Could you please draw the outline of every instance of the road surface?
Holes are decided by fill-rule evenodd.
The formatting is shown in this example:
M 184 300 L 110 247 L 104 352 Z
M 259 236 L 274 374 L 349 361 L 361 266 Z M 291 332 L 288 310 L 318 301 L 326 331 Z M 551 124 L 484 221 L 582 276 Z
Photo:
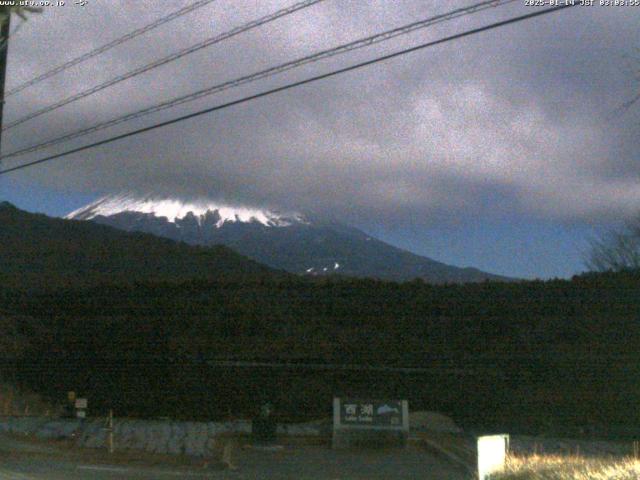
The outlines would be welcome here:
M 286 447 L 278 451 L 267 451 L 244 449 L 236 454 L 237 470 L 228 470 L 215 463 L 203 468 L 202 460 L 188 459 L 179 460 L 148 455 L 135 457 L 128 454 L 118 454 L 110 457 L 107 453 L 88 450 L 79 450 L 56 443 L 35 442 L 17 437 L 0 435 L 0 480 L 62 480 L 93 479 L 100 480 L 123 479 L 170 479 L 174 478 L 232 480 L 286 479 L 307 480 L 375 480 L 380 479 L 465 480 L 470 477 L 462 470 L 441 457 L 415 447 L 402 450 L 338 451 L 316 446 Z

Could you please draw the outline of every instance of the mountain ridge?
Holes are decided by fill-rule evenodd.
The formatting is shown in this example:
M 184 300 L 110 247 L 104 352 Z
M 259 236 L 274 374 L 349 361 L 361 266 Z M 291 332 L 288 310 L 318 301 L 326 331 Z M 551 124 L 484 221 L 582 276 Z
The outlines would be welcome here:
M 195 245 L 223 244 L 245 256 L 270 267 L 302 275 L 324 275 L 336 273 L 347 276 L 376 278 L 394 281 L 406 281 L 418 278 L 431 283 L 461 283 L 485 281 L 513 281 L 514 279 L 481 271 L 472 267 L 455 267 L 402 249 L 386 243 L 354 227 L 342 224 L 334 220 L 312 219 L 299 213 L 279 214 L 266 209 L 224 206 L 228 209 L 221 216 L 216 204 L 206 202 L 183 204 L 173 199 L 137 200 L 128 199 L 119 209 L 85 207 L 69 214 L 66 218 L 87 220 L 128 231 L 140 231 Z M 167 209 L 162 208 L 163 203 L 173 205 L 170 213 L 165 215 Z M 240 211 L 242 215 L 233 216 L 233 211 Z M 152 205 L 154 201 L 161 206 L 155 209 Z M 191 208 L 191 204 L 196 206 L 195 213 Z

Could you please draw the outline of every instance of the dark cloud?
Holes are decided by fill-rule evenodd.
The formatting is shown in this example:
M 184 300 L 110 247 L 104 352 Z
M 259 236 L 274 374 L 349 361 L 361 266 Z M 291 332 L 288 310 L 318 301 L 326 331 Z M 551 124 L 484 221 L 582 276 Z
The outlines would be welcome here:
M 581 7 L 489 32 L 168 127 L 20 173 L 47 185 L 85 192 L 152 191 L 188 197 L 205 197 L 243 204 L 328 213 L 353 221 L 406 225 L 422 224 L 443 217 L 512 210 L 543 218 L 588 219 L 627 214 L 640 208 L 640 176 L 637 140 L 640 107 L 614 115 L 616 108 L 640 89 L 628 72 L 629 58 L 640 44 L 640 8 Z M 2 146 L 5 151 L 90 124 L 329 46 L 471 2 L 428 3 L 415 0 L 362 2 L 329 0 L 253 32 L 133 79 L 5 133 Z M 247 20 L 284 6 L 286 2 L 219 1 L 187 17 L 163 27 L 153 34 L 124 45 L 95 60 L 22 93 L 6 105 L 8 122 L 44 105 Z M 24 26 L 11 46 L 10 86 L 167 13 L 164 2 L 95 1 L 84 8 L 51 8 Z M 530 10 L 516 3 L 357 52 L 174 109 L 90 137 L 96 139 L 221 102 L 340 66 Z

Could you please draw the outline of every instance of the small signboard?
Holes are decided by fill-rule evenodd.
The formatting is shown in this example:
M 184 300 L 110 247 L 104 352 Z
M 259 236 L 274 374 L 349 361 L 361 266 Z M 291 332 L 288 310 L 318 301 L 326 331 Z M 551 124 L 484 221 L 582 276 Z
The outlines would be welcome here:
M 75 409 L 76 417 L 82 419 L 86 418 L 88 402 L 86 398 L 76 398 L 75 401 L 74 405 Z
M 350 443 L 344 439 L 349 437 L 348 432 L 359 432 L 366 435 L 366 431 L 391 434 L 391 438 L 398 438 L 404 443 L 409 431 L 409 423 L 408 402 L 404 400 L 381 400 L 346 398 L 334 398 L 334 445 Z M 351 435 L 352 439 L 358 435 Z M 369 438 L 374 439 L 375 435 Z

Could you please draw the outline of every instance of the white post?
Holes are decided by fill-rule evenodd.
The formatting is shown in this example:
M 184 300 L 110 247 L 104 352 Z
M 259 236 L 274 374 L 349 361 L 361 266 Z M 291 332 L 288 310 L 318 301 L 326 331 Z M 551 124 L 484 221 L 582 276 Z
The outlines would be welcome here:
M 487 480 L 492 474 L 500 472 L 504 470 L 506 462 L 507 451 L 509 443 L 509 435 L 504 434 L 494 435 L 478 437 L 477 442 L 478 468 L 478 476 L 479 480 Z
M 409 420 L 409 412 L 408 401 L 406 400 L 402 400 L 402 412 L 403 424 L 403 428 L 408 435 L 410 429 Z
M 341 402 L 340 398 L 334 397 L 333 402 L 333 426 L 332 445 L 333 449 L 337 447 L 338 438 L 340 434 L 339 432 L 341 424 L 340 425 L 341 406 Z

